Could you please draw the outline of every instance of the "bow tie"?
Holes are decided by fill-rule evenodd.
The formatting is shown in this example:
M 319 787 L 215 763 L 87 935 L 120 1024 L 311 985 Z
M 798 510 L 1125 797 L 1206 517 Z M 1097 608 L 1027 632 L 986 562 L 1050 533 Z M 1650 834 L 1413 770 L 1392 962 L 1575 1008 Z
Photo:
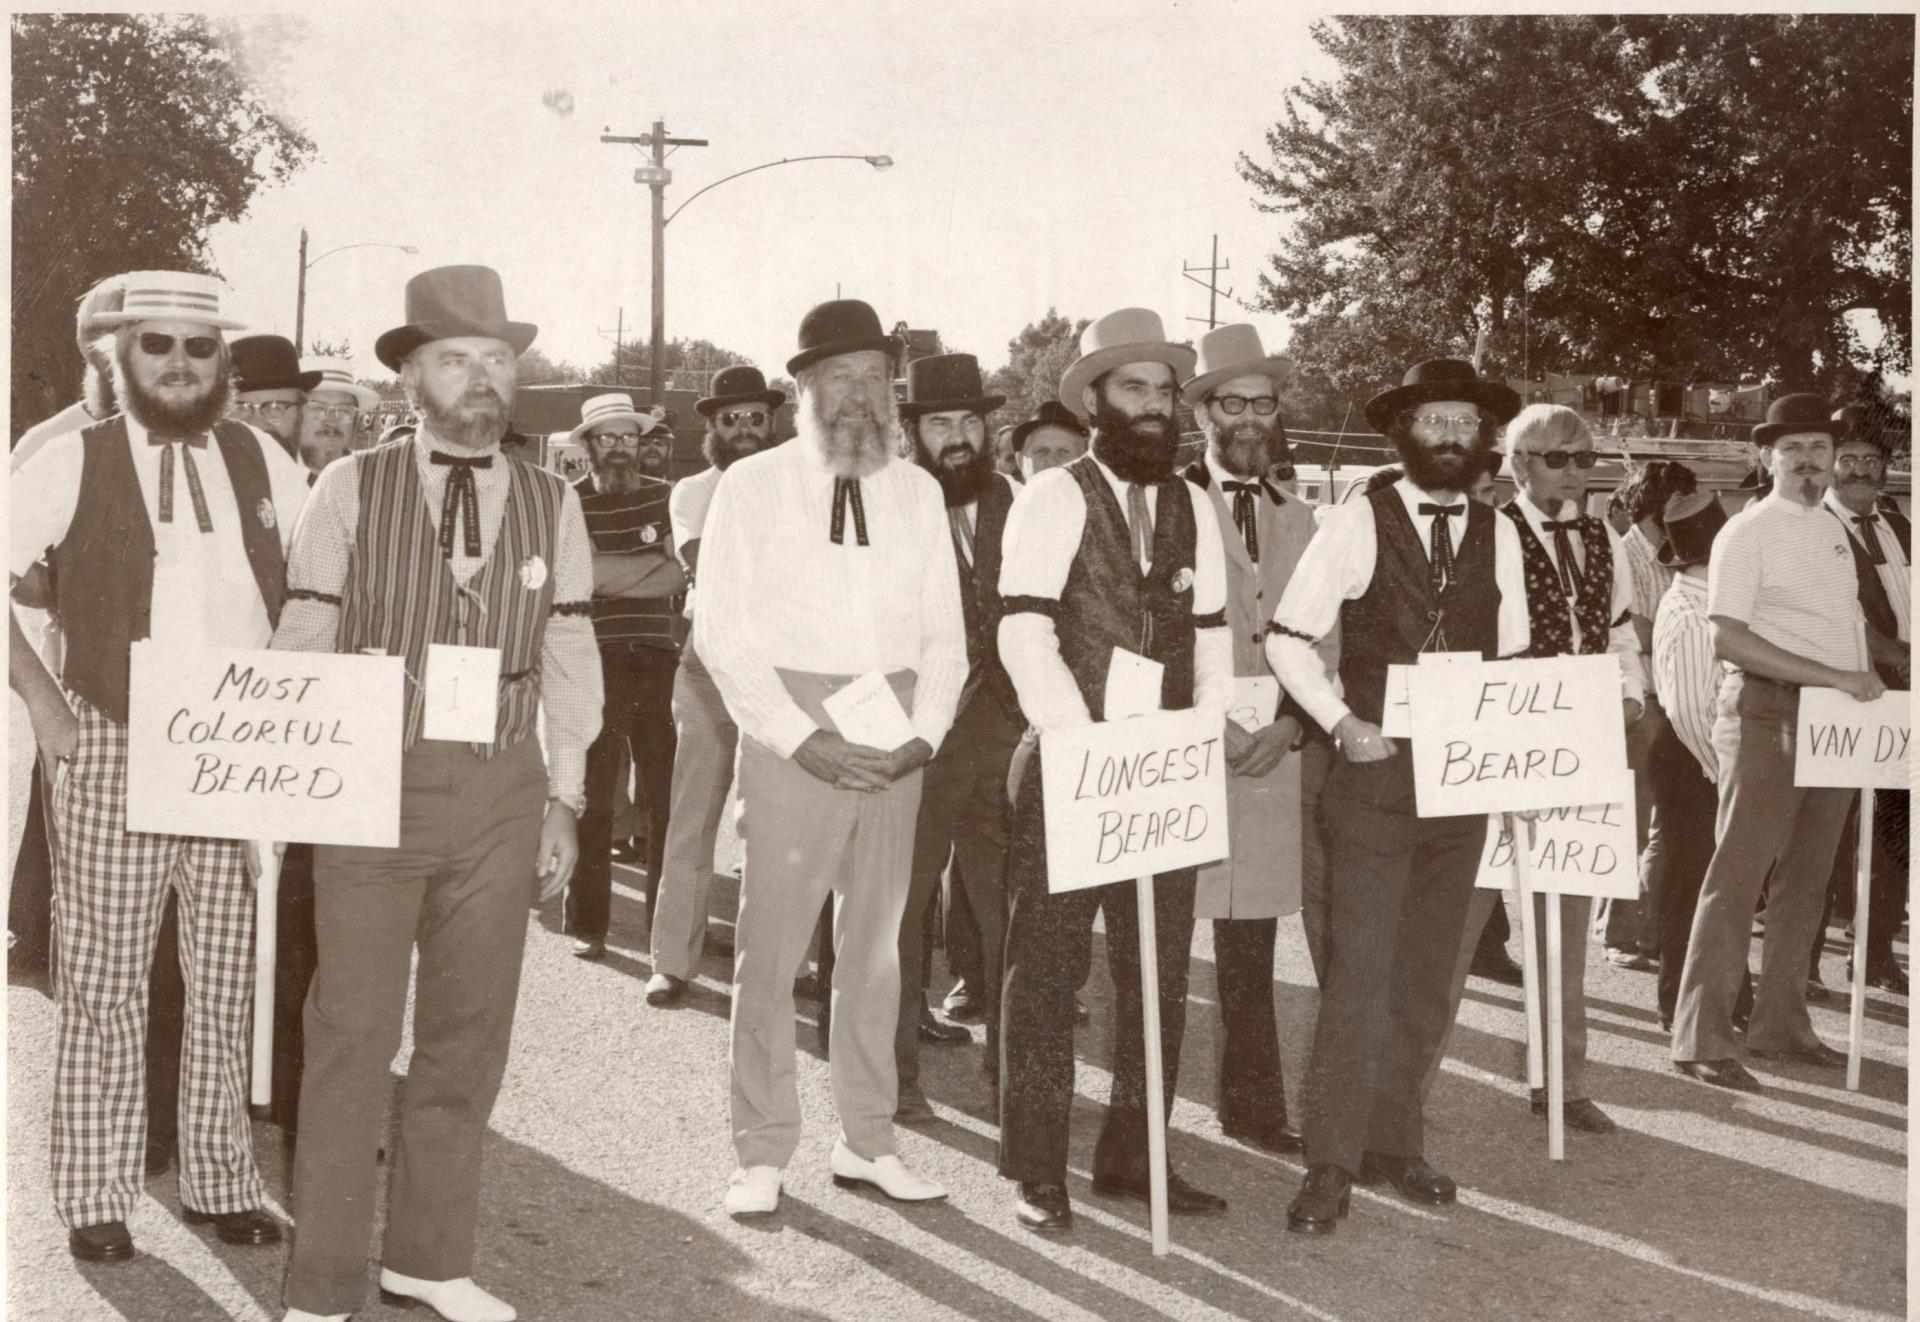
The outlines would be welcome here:
M 1456 516 L 1463 514 L 1466 508 L 1464 504 L 1444 505 L 1422 502 L 1418 506 L 1418 513 L 1423 516 L 1437 516 L 1441 515 Z
M 1249 559 L 1257 565 L 1259 558 L 1257 523 L 1257 499 L 1260 488 L 1258 482 L 1222 481 L 1222 489 L 1233 496 L 1233 515 L 1236 526 L 1244 541 Z
M 191 453 L 192 448 L 205 449 L 207 441 L 204 432 L 191 435 L 156 433 L 148 434 L 149 445 L 162 446 L 158 491 L 159 521 L 165 523 L 173 522 L 174 446 L 176 442 L 184 447 L 181 452 L 191 499 L 199 531 L 204 534 L 213 531 L 202 483 Z
M 443 556 L 451 559 L 453 552 L 453 533 L 455 514 L 459 515 L 464 532 L 463 551 L 468 558 L 478 559 L 482 555 L 475 469 L 489 469 L 492 463 L 492 455 L 465 457 L 434 451 L 429 454 L 430 464 L 451 468 L 441 514 L 439 533 Z
M 1563 591 L 1570 600 L 1576 593 L 1574 578 L 1574 552 L 1569 534 L 1579 530 L 1579 519 L 1559 520 L 1546 519 L 1541 526 L 1552 533 L 1554 538 L 1554 553 L 1557 564 L 1557 573 Z

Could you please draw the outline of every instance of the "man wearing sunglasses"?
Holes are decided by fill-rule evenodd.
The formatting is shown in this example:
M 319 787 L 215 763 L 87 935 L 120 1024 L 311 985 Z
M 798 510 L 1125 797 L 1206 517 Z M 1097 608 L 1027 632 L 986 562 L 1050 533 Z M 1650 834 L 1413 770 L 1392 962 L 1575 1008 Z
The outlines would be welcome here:
M 298 458 L 304 408 L 308 391 L 321 382 L 320 372 L 302 370 L 294 344 L 283 336 L 262 334 L 237 338 L 231 346 L 234 393 L 229 415 L 264 430 L 281 444 L 290 457 Z
M 128 832 L 125 815 L 130 646 L 142 638 L 196 648 L 266 646 L 283 599 L 285 543 L 307 493 L 301 470 L 279 447 L 253 429 L 225 417 L 230 380 L 222 286 L 209 276 L 175 272 L 127 274 L 121 309 L 94 319 L 113 334 L 113 374 L 123 412 L 47 445 L 12 477 L 10 568 L 17 580 L 50 547 L 56 607 L 67 640 L 58 682 L 48 673 L 14 621 L 10 625 L 11 684 L 27 708 L 41 756 L 57 773 L 47 809 L 59 857 L 55 886 L 58 1041 L 51 1148 L 54 1198 L 75 1258 L 102 1263 L 133 1256 L 125 1218 L 144 1194 L 142 1067 L 148 975 L 166 896 L 176 891 L 187 1014 L 180 1100 L 180 1195 L 189 1223 L 211 1223 L 223 1242 L 248 1246 L 278 1242 L 281 1225 L 263 1210 L 264 1190 L 248 1137 L 245 1090 L 254 941 L 250 854 L 243 842 Z

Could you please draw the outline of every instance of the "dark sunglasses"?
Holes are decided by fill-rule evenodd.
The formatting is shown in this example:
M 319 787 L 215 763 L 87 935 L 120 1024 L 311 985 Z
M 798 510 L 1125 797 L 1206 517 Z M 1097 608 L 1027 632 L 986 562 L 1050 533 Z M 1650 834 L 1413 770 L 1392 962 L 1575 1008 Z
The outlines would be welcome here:
M 1566 468 L 1570 462 L 1580 469 L 1584 470 L 1593 468 L 1599 460 L 1599 453 L 1590 450 L 1580 452 L 1558 451 L 1539 453 L 1529 453 L 1528 457 L 1545 464 L 1548 468 L 1556 471 Z
M 144 354 L 154 357 L 164 357 L 170 354 L 176 342 L 176 336 L 155 332 L 143 332 L 137 336 L 138 345 Z M 220 341 L 216 338 L 208 336 L 193 336 L 183 339 L 184 348 L 188 357 L 199 360 L 211 359 L 218 353 Z
M 716 415 L 718 420 L 728 425 L 734 425 L 740 423 L 758 423 L 763 424 L 768 421 L 770 415 L 765 410 L 728 410 L 720 412 Z

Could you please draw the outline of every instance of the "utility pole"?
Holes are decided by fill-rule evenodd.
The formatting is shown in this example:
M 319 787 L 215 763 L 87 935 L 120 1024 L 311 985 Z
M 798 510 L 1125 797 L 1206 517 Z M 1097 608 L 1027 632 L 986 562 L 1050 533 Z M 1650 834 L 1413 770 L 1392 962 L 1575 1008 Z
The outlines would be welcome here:
M 1183 262 L 1182 276 L 1209 290 L 1209 311 L 1205 321 L 1209 331 L 1217 326 L 1217 301 L 1223 291 L 1228 297 L 1232 297 L 1232 289 L 1222 291 L 1217 284 L 1217 274 L 1230 269 L 1230 261 L 1223 265 L 1219 259 L 1217 233 L 1212 238 L 1212 256 L 1209 266 L 1188 266 Z M 1204 282 L 1194 272 L 1206 272 L 1208 277 Z M 1202 318 L 1189 316 L 1188 320 L 1199 322 Z
M 650 150 L 650 164 L 635 171 L 633 180 L 647 185 L 651 191 L 652 280 L 652 315 L 650 376 L 651 404 L 663 406 L 663 378 L 665 338 L 664 311 L 664 238 L 665 224 L 664 191 L 672 176 L 665 165 L 666 149 L 670 147 L 709 145 L 706 139 L 668 138 L 664 119 L 655 119 L 649 134 L 640 136 L 618 136 L 603 132 L 600 140 L 604 143 L 636 145 Z
M 297 356 L 302 352 L 306 295 L 308 236 L 307 232 L 303 226 L 300 231 L 299 248 L 299 271 L 296 314 L 295 347 Z
M 622 387 L 624 383 L 623 367 L 624 347 L 624 307 L 617 309 L 616 325 L 614 336 L 616 351 L 613 374 L 615 387 Z M 606 333 L 603 327 L 597 331 L 604 338 Z

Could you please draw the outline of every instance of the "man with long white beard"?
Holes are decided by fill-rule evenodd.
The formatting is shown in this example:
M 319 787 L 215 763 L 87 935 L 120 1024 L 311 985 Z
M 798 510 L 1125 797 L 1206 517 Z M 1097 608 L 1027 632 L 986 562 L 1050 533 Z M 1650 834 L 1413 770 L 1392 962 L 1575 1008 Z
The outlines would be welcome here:
M 1091 452 L 1064 466 L 1034 475 L 1012 507 L 1004 542 L 999 650 L 1028 722 L 1041 736 L 1105 719 L 1109 665 L 1124 652 L 1161 666 L 1160 708 L 1227 707 L 1233 694 L 1233 661 L 1225 614 L 1224 558 L 1214 509 L 1207 494 L 1175 472 L 1177 382 L 1193 373 L 1194 352 L 1168 342 L 1157 313 L 1130 307 L 1092 322 L 1081 335 L 1081 356 L 1064 372 L 1061 400 L 1093 424 Z M 1007 883 L 1010 900 L 1002 1020 L 1000 1174 L 1017 1182 L 1016 1220 L 1031 1231 L 1054 1234 L 1071 1228 L 1072 1212 L 1065 1184 L 1069 1119 L 1074 1090 L 1074 992 L 1089 971 L 1093 917 L 1103 912 L 1107 956 L 1115 987 L 1113 1074 L 1107 1117 L 1092 1161 L 1095 1193 L 1148 1201 L 1150 1184 L 1143 1014 L 1135 887 L 1125 882 L 1055 893 L 1049 890 L 1041 773 L 1036 752 L 1022 771 L 1014 803 Z M 1165 1105 L 1171 1109 L 1183 1035 L 1194 906 L 1194 870 L 1182 869 L 1154 878 Z M 1227 1203 L 1168 1170 L 1167 1196 L 1173 1214 L 1219 1214 Z
M 220 284 L 206 275 L 139 271 L 126 276 L 123 309 L 94 318 L 113 333 L 113 375 L 123 412 L 46 445 L 12 477 L 10 569 L 16 581 L 51 547 L 55 603 L 67 642 L 56 682 L 10 616 L 10 683 L 25 703 L 41 758 L 57 774 L 47 808 L 59 860 L 54 885 L 58 1026 L 51 1148 L 53 1196 L 75 1258 L 100 1263 L 134 1255 L 125 1217 L 143 1196 L 145 1013 L 149 972 L 167 895 L 176 891 L 187 1009 L 180 1103 L 180 1195 L 189 1223 L 211 1222 L 223 1242 L 258 1245 L 280 1240 L 248 1139 L 245 1086 L 254 930 L 249 855 L 240 841 L 130 832 L 126 827 L 130 647 L 141 639 L 201 649 L 264 646 L 282 604 L 285 538 L 307 493 L 300 469 L 270 438 L 225 416 L 231 382 Z
M 907 1168 L 896 1153 L 893 1125 L 897 1083 L 893 1046 L 901 977 L 897 952 L 924 767 L 948 732 L 967 671 L 963 618 L 940 485 L 917 465 L 896 456 L 889 338 L 865 302 L 835 299 L 807 313 L 789 367 L 799 391 L 798 435 L 791 443 L 737 462 L 718 486 L 705 528 L 693 638 L 739 728 L 738 791 L 746 863 L 736 935 L 731 1037 L 732 1127 L 738 1163 L 724 1201 L 735 1217 L 772 1214 L 799 1135 L 792 983 L 826 896 L 838 894 L 829 1063 L 841 1134 L 830 1159 L 836 1184 L 873 1186 L 896 1201 L 944 1198 L 944 1189 Z
M 289 1322 L 345 1317 L 360 1305 L 375 1209 L 375 1164 L 417 949 L 413 1050 L 393 1145 L 380 1288 L 395 1303 L 423 1302 L 454 1322 L 511 1322 L 517 1312 L 472 1280 L 482 1140 L 506 1064 L 531 901 L 558 893 L 575 865 L 586 753 L 598 729 L 603 687 L 589 614 L 594 571 L 578 495 L 558 476 L 502 451 L 517 360 L 537 328 L 507 318 L 498 274 L 483 266 L 451 266 L 421 272 L 405 288 L 406 321 L 377 340 L 376 356 L 399 376 L 422 421 L 414 433 L 329 466 L 315 484 L 288 563 L 289 607 L 273 640 L 276 649 L 396 655 L 406 660 L 399 842 L 395 848 L 315 847 L 317 970 L 306 1008 L 307 1045 L 293 1186 L 297 1231 L 285 1289 Z M 427 662 L 431 644 L 490 651 L 498 672 L 489 739 L 470 743 L 425 736 L 428 695 L 444 680 Z
M 663 1007 L 679 1005 L 705 944 L 716 834 L 733 776 L 738 730 L 692 638 L 684 640 L 673 685 L 672 707 L 676 744 L 664 854 L 652 921 L 651 956 L 653 971 L 645 988 L 648 1004 Z M 769 445 L 775 411 L 786 402 L 784 392 L 769 389 L 759 368 L 742 363 L 715 373 L 709 395 L 694 404 L 706 423 L 702 449 L 709 467 L 675 484 L 668 502 L 673 547 L 687 579 L 683 615 L 693 619 L 697 595 L 693 588 L 707 516 L 722 476 L 731 465 Z

